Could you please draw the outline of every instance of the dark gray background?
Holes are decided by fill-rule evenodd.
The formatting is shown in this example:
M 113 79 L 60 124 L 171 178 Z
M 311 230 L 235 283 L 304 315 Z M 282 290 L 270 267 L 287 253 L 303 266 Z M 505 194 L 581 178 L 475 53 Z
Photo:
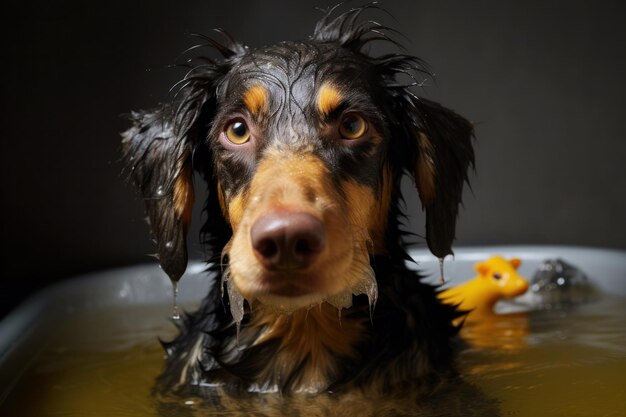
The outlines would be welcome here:
M 152 249 L 142 217 L 141 201 L 123 179 L 119 157 L 119 133 L 128 126 L 119 114 L 167 100 L 167 89 L 183 75 L 178 70 L 165 68 L 187 47 L 195 42 L 184 33 L 223 27 L 253 47 L 285 39 L 305 39 L 321 14 L 312 8 L 335 3 L 324 1 L 198 1 L 88 2 L 73 0 L 56 2 L 34 1 L 3 5 L 1 183 L 2 286 L 0 290 L 0 313 L 35 289 L 61 278 L 102 268 L 147 261 Z M 473 178 L 473 193 L 467 192 L 458 227 L 458 245 L 512 244 L 560 244 L 626 248 L 626 168 L 625 82 L 626 76 L 626 32 L 623 1 L 511 2 L 495 1 L 386 1 L 382 4 L 397 18 L 395 23 L 382 13 L 367 15 L 393 25 L 409 37 L 408 50 L 426 60 L 437 76 L 421 94 L 444 103 L 477 123 L 477 173 Z M 421 232 L 423 220 L 414 192 L 408 196 L 415 231 Z M 201 257 L 201 249 L 195 245 L 191 256 Z

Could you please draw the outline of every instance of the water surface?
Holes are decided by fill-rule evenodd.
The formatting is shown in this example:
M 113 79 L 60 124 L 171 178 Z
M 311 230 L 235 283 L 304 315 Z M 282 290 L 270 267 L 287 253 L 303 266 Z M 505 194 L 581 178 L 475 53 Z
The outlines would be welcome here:
M 93 417 L 98 416 L 121 417 L 243 415 L 267 416 L 272 415 L 396 415 L 399 402 L 406 401 L 405 410 L 412 415 L 432 416 L 454 414 L 457 410 L 465 408 L 465 414 L 527 417 L 550 416 L 623 416 L 626 409 L 626 298 L 604 297 L 599 301 L 566 310 L 539 311 L 498 317 L 491 322 L 467 327 L 462 333 L 470 344 L 459 357 L 464 378 L 458 386 L 444 387 L 431 399 L 414 400 L 416 395 L 400 395 L 384 399 L 356 393 L 341 399 L 336 396 L 302 397 L 287 403 L 276 395 L 232 400 L 237 413 L 212 409 L 199 398 L 157 398 L 150 394 L 153 383 L 162 366 L 164 354 L 156 336 L 169 340 L 176 332 L 168 318 L 171 313 L 171 305 L 117 309 L 76 313 L 55 324 L 39 344 L 38 351 L 0 406 L 0 415 L 9 417 Z

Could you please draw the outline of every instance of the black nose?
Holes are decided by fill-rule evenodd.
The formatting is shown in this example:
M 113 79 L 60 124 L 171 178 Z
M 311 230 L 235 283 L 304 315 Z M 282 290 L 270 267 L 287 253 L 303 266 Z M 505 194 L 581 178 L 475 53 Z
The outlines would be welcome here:
M 323 224 L 313 215 L 306 213 L 281 210 L 268 213 L 258 219 L 251 228 L 251 240 L 255 255 L 264 266 L 269 269 L 293 269 L 304 268 L 314 263 L 318 256 L 324 250 L 326 238 Z

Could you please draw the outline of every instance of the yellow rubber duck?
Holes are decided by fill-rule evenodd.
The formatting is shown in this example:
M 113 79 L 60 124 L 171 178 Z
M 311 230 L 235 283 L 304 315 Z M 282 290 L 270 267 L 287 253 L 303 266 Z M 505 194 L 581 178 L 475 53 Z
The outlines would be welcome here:
M 439 293 L 439 298 L 447 304 L 458 304 L 460 310 L 470 311 L 467 320 L 493 314 L 493 308 L 498 300 L 505 298 L 511 298 L 525 293 L 528 288 L 528 281 L 522 276 L 518 274 L 517 270 L 521 263 L 521 259 L 515 258 L 508 260 L 500 256 L 494 256 L 485 261 L 475 264 L 475 269 L 478 273 L 477 277 Z

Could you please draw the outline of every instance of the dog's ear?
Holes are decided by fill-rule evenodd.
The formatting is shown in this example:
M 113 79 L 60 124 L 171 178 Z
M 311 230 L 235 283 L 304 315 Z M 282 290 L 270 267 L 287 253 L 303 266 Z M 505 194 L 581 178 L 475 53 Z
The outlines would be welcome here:
M 195 50 L 201 47 L 211 47 L 218 51 L 224 59 L 219 61 L 201 56 L 187 60 L 182 66 L 188 69 L 186 76 L 172 88 L 178 90 L 174 97 L 174 103 L 151 112 L 133 112 L 131 118 L 134 126 L 122 134 L 124 159 L 131 172 L 131 177 L 141 192 L 150 224 L 157 246 L 157 253 L 162 269 L 174 280 L 178 280 L 185 271 L 188 260 L 186 242 L 186 234 L 190 224 L 194 195 L 193 185 L 194 153 L 206 138 L 216 107 L 216 90 L 219 83 L 232 67 L 246 52 L 246 46 L 235 41 L 225 31 L 217 30 L 223 37 L 222 42 L 203 35 L 193 34 L 204 42 L 188 50 Z M 210 179 L 211 168 L 206 166 L 197 167 Z M 202 164 L 210 164 L 209 156 Z
M 453 111 L 428 100 L 411 95 L 405 98 L 408 108 L 404 109 L 405 114 L 409 119 L 409 123 L 403 123 L 407 138 L 409 150 L 405 164 L 407 171 L 413 175 L 423 207 L 426 213 L 426 236 L 428 247 L 433 254 L 441 258 L 452 253 L 451 247 L 455 236 L 456 219 L 462 196 L 463 186 L 468 179 L 468 168 L 474 164 L 474 153 L 472 144 L 473 126 L 470 122 Z
M 194 145 L 189 133 L 179 137 L 175 134 L 173 110 L 168 106 L 153 112 L 132 112 L 133 126 L 123 134 L 123 151 L 126 162 L 130 168 L 133 181 L 140 191 L 145 203 L 146 211 L 153 235 L 156 241 L 158 258 L 163 270 L 173 279 L 178 280 L 185 271 L 187 264 L 186 232 L 190 223 L 194 196 L 192 178 L 192 153 Z

